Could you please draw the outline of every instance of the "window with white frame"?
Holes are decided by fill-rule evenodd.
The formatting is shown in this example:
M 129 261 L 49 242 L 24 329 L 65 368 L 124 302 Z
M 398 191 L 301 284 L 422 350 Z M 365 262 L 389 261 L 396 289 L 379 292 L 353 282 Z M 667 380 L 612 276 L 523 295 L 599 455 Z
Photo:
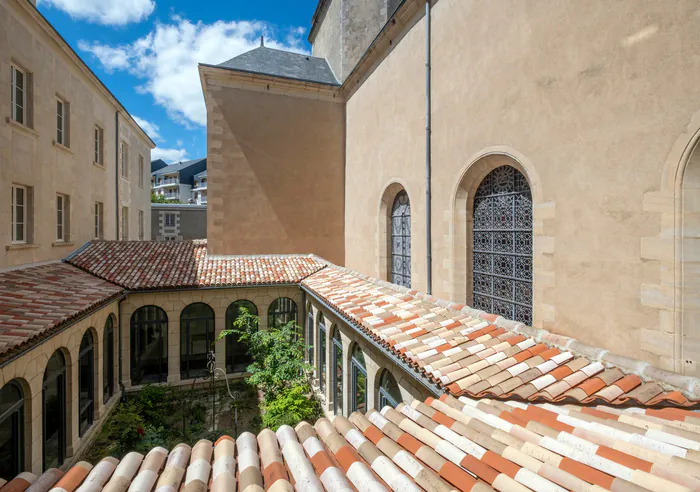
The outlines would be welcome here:
M 120 147 L 121 171 L 121 176 L 127 180 L 129 176 L 129 153 L 128 144 L 124 142 L 121 142 Z
M 103 202 L 94 202 L 94 239 L 103 239 Z
M 56 113 L 57 117 L 56 122 L 56 143 L 69 148 L 69 118 L 70 120 L 69 112 L 70 104 L 57 96 L 56 101 Z
M 22 124 L 26 124 L 26 115 L 27 75 L 23 70 L 14 65 L 11 65 L 11 119 Z
M 165 226 L 168 227 L 174 227 L 175 225 L 175 214 L 169 213 L 170 214 L 165 214 Z
M 121 220 L 122 224 L 121 231 L 121 239 L 125 241 L 128 240 L 129 236 L 128 225 L 129 227 L 128 216 L 128 207 L 122 206 L 122 215 Z
M 103 165 L 103 129 L 99 126 L 95 124 L 94 133 L 94 161 L 96 164 Z
M 142 189 L 144 186 L 144 157 L 141 155 L 139 155 L 138 168 L 139 177 L 138 180 L 139 185 Z
M 144 238 L 144 212 L 141 210 L 139 210 L 138 218 L 139 236 L 139 240 L 143 240 Z
M 57 218 L 56 227 L 57 225 L 56 234 L 56 242 L 62 242 L 67 240 L 67 219 L 66 221 L 67 213 L 67 204 L 68 200 L 66 196 L 61 194 L 56 194 L 56 206 Z
M 28 202 L 27 191 L 27 187 L 19 185 L 12 185 L 12 243 L 27 243 L 27 208 Z

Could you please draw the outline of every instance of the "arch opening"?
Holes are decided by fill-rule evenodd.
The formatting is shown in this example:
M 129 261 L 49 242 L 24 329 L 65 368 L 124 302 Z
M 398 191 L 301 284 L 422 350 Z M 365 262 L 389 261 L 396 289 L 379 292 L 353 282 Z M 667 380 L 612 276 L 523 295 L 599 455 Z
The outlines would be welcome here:
M 247 368 L 253 361 L 248 345 L 240 340 L 238 334 L 231 334 L 225 337 L 226 341 L 226 370 L 228 373 L 241 372 L 245 372 Z M 244 309 L 249 315 L 258 316 L 258 311 L 257 306 L 252 302 L 248 300 L 237 300 L 228 307 L 226 313 L 226 329 L 231 330 L 236 329 L 234 322 L 242 315 Z

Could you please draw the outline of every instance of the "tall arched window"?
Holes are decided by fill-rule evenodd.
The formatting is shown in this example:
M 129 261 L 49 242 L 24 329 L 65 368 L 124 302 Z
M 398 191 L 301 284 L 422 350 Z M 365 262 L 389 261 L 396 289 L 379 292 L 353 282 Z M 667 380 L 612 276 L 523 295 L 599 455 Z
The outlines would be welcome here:
M 382 373 L 379 384 L 378 409 L 380 410 L 386 406 L 394 407 L 395 408 L 401 400 L 401 395 L 399 387 L 394 377 L 386 368 Z
M 318 318 L 318 375 L 321 393 L 325 393 L 326 371 L 326 338 L 327 332 L 324 317 L 320 312 Z
M 513 167 L 505 165 L 492 170 L 479 186 L 474 197 L 473 214 L 473 303 L 475 308 L 480 309 L 531 325 L 532 317 L 532 199 L 529 185 L 524 175 Z
M 24 454 L 24 403 L 23 392 L 18 382 L 11 381 L 2 387 L 0 391 L 0 478 L 9 481 L 24 470 L 23 458 Z
M 343 353 L 342 342 L 340 334 L 340 331 L 336 325 L 333 331 L 332 343 L 333 347 L 332 356 L 333 354 L 333 399 L 334 415 L 342 415 L 343 409 Z
M 228 373 L 239 372 L 244 372 L 253 361 L 252 357 L 248 349 L 247 344 L 240 342 L 237 335 L 233 334 L 225 337 L 226 343 L 226 369 Z M 238 300 L 233 303 L 227 308 L 226 315 L 226 324 L 225 329 L 228 330 L 234 329 L 234 323 L 242 313 L 242 309 L 246 309 L 249 314 L 256 316 L 258 315 L 258 310 L 256 306 L 253 302 L 246 300 Z
M 113 317 L 109 316 L 105 324 L 103 342 L 103 402 L 105 405 L 114 393 L 114 326 Z
M 271 303 L 268 310 L 268 328 L 279 328 L 285 325 L 291 321 L 297 321 L 297 305 L 292 299 L 286 298 L 278 298 Z
M 351 411 L 358 411 L 365 414 L 367 408 L 367 372 L 366 372 L 364 356 L 358 344 L 355 344 L 352 352 L 351 363 L 351 378 L 352 392 Z
M 94 348 L 93 337 L 89 329 L 84 335 L 81 342 L 79 354 L 79 435 L 82 437 L 88 428 L 92 425 L 94 418 Z
M 395 284 L 407 287 L 411 287 L 411 220 L 410 203 L 406 191 L 401 191 L 396 196 L 392 205 L 391 220 L 391 282 Z
M 61 466 L 66 456 L 66 365 L 64 356 L 61 351 L 57 349 L 49 360 L 43 377 L 42 400 L 43 448 L 43 466 L 44 470 Z
M 307 337 L 305 342 L 307 346 L 307 358 L 309 365 L 313 366 L 314 362 L 314 318 L 312 308 L 310 302 L 307 306 Z
M 133 313 L 131 320 L 130 332 L 131 338 L 130 342 L 131 350 L 131 375 L 132 385 L 139 385 L 145 383 L 157 383 L 167 381 L 167 344 L 168 322 L 167 316 L 164 310 L 156 306 L 143 306 Z
M 193 303 L 184 308 L 180 317 L 180 323 L 181 351 L 180 355 L 181 367 L 181 379 L 188 379 L 205 375 L 207 368 L 207 354 L 211 350 L 214 339 L 214 311 L 205 303 Z

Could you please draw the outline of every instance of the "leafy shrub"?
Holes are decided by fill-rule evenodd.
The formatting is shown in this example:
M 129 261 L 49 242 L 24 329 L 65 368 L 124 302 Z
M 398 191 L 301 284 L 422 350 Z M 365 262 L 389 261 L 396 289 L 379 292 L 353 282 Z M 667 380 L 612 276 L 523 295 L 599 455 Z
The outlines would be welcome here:
M 282 425 L 287 425 L 294 426 L 303 420 L 312 422 L 318 418 L 321 414 L 321 409 L 317 400 L 309 395 L 310 391 L 308 386 L 304 385 L 285 390 L 272 400 L 266 403 L 263 418 L 263 425 L 276 431 Z

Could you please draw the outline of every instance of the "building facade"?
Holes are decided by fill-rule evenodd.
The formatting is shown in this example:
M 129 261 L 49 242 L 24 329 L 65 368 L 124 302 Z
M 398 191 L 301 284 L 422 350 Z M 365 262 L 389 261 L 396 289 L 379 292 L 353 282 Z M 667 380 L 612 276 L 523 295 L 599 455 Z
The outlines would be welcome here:
M 154 203 L 151 207 L 151 237 L 156 240 L 163 241 L 174 241 L 200 239 L 206 239 L 207 232 L 206 209 L 206 205 L 184 204 L 162 204 Z
M 195 175 L 205 171 L 207 166 L 207 159 L 203 158 L 164 166 L 152 164 L 152 167 L 157 167 L 157 169 L 151 173 L 151 185 L 153 193 L 173 203 L 194 203 L 193 193 L 193 189 L 195 185 Z
M 149 172 L 150 152 L 155 145 L 113 95 L 89 69 L 30 1 L 12 0 L 0 4 L 0 113 L 0 183 L 3 199 L 0 209 L 0 268 L 60 259 L 73 248 L 91 239 L 150 239 L 150 207 Z
M 549 4 L 501 1 L 484 4 L 454 0 L 431 1 L 428 21 L 425 2 L 406 0 L 390 15 L 384 1 L 321 0 L 310 35 L 314 55 L 328 64 L 338 83 L 316 77 L 317 69 L 298 60 L 296 71 L 284 72 L 249 54 L 241 62 L 199 67 L 209 114 L 209 153 L 217 153 L 209 171 L 218 176 L 246 169 L 239 157 L 259 158 L 226 146 L 233 142 L 255 143 L 254 148 L 274 148 L 283 157 L 287 176 L 300 176 L 296 190 L 307 186 L 310 162 L 323 162 L 316 183 L 343 196 L 344 207 L 332 208 L 321 193 L 302 193 L 313 201 L 301 222 L 288 206 L 288 215 L 265 212 L 276 220 L 273 230 L 304 231 L 307 225 L 331 240 L 314 240 L 315 248 L 330 247 L 342 233 L 343 245 L 332 252 L 349 268 L 568 336 L 584 332 L 591 344 L 646 360 L 668 370 L 697 375 L 699 291 L 694 282 L 698 241 L 694 225 L 694 149 L 700 136 L 697 47 L 696 2 L 689 1 L 643 4 L 634 1 Z M 220 255 L 240 251 L 222 219 L 236 209 L 248 210 L 240 178 L 211 188 L 222 199 L 209 203 L 209 241 Z M 251 115 L 232 124 L 226 114 L 246 114 L 250 103 L 275 107 L 275 132 Z M 302 147 L 293 135 L 299 119 L 322 125 L 304 130 L 315 139 L 314 147 Z M 338 109 L 337 124 L 330 124 L 313 111 L 322 103 Z M 344 225 L 329 231 L 314 215 L 317 206 L 324 210 L 325 222 Z M 501 23 L 503 12 L 518 20 L 517 27 Z M 270 196 L 283 188 L 266 176 Z M 426 63 L 430 53 L 430 93 L 426 89 Z M 249 253 L 265 248 L 249 242 Z M 354 23 L 350 11 L 362 22 Z
M 193 195 L 193 199 L 196 204 L 201 205 L 206 205 L 208 196 L 207 189 L 208 191 L 207 171 L 203 171 L 202 173 L 199 173 L 194 176 Z

